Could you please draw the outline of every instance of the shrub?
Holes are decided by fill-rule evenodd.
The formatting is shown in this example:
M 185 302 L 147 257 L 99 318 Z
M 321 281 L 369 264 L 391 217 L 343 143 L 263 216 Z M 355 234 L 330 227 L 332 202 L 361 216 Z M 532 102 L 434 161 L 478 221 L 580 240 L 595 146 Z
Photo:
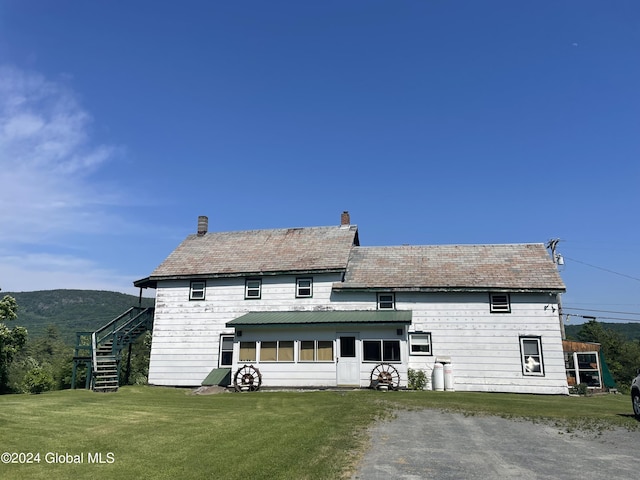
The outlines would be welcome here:
M 49 371 L 43 367 L 38 365 L 32 368 L 26 372 L 23 382 L 24 390 L 33 394 L 38 394 L 52 389 L 55 383 L 53 377 Z
M 408 388 L 412 390 L 424 390 L 428 383 L 428 379 L 424 371 L 422 370 L 408 368 Z
M 576 394 L 582 396 L 586 396 L 590 394 L 588 387 L 589 386 L 585 383 L 581 383 L 579 384 L 574 386 L 570 388 L 570 393 L 572 394 Z
M 577 387 L 577 393 L 582 396 L 584 396 L 588 395 L 589 391 L 588 386 L 586 383 L 580 383 Z

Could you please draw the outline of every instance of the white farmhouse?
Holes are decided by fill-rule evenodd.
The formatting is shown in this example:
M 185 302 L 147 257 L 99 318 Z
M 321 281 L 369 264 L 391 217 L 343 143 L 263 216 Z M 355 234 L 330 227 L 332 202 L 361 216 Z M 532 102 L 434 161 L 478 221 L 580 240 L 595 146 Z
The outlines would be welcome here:
M 133 283 L 140 288 L 156 288 L 156 303 L 149 372 L 149 384 L 172 386 L 197 386 L 209 382 L 253 387 L 257 381 L 264 387 L 407 387 L 408 369 L 423 370 L 431 381 L 431 388 L 467 391 L 568 394 L 559 311 L 559 296 L 566 288 L 543 244 L 397 246 L 387 247 L 361 247 L 357 227 L 350 224 L 349 214 L 345 211 L 338 226 L 209 233 L 207 217 L 199 217 L 197 234 L 189 235 L 150 276 Z

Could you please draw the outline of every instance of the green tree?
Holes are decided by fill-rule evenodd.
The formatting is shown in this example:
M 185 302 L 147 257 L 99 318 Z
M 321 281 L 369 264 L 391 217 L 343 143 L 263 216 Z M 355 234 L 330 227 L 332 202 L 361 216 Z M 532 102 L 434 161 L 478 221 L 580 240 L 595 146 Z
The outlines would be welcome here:
M 8 370 L 16 354 L 20 352 L 26 344 L 27 336 L 27 330 L 22 327 L 15 327 L 11 329 L 6 326 L 4 322 L 11 321 L 16 319 L 18 306 L 16 300 L 8 294 L 0 301 L 0 393 L 4 393 L 8 391 Z
M 150 332 L 146 332 L 132 345 L 131 354 L 131 360 L 128 359 L 129 354 L 126 348 L 123 352 L 121 380 L 121 384 L 138 385 L 143 385 L 147 383 L 151 341 L 152 336 Z M 127 375 L 126 365 L 130 365 L 130 370 Z
M 60 337 L 57 327 L 53 325 L 48 325 L 44 336 L 36 337 L 31 337 L 20 353 L 15 357 L 9 370 L 9 388 L 13 391 L 39 393 L 34 391 L 36 380 L 44 378 L 43 372 L 47 374 L 47 380 L 53 380 L 49 385 L 48 381 L 43 384 L 49 387 L 42 391 L 70 388 L 73 362 L 73 348 L 65 343 Z
M 55 382 L 49 365 L 40 365 L 37 360 L 30 357 L 28 359 L 29 368 L 23 378 L 21 390 L 29 393 L 38 394 L 47 391 L 52 390 Z

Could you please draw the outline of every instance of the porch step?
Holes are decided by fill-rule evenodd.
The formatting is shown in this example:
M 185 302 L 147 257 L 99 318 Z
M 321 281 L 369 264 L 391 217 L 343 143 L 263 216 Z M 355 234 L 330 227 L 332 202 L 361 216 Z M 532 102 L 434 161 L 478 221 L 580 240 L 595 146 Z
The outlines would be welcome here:
M 110 341 L 108 342 L 103 344 L 99 346 L 96 350 L 96 355 L 99 356 L 111 356 L 112 354 L 112 347 L 113 343 L 114 342 Z
M 112 355 L 100 354 L 100 349 L 98 349 L 96 359 L 96 370 L 94 373 L 95 377 L 93 391 L 96 392 L 116 392 L 119 386 L 118 375 L 118 366 L 116 357 Z M 111 353 L 111 347 L 107 346 L 109 353 Z

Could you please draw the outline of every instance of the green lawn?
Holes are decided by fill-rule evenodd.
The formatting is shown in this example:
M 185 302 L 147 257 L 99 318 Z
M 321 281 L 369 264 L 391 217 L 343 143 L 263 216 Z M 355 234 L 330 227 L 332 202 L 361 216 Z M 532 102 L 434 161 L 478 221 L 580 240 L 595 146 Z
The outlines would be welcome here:
M 638 428 L 638 423 L 632 416 L 628 396 L 567 397 L 449 392 L 383 392 L 367 391 L 261 392 L 243 394 L 193 395 L 189 390 L 152 387 L 124 387 L 116 394 L 98 394 L 83 390 L 54 392 L 41 395 L 0 395 L 0 452 L 40 453 L 38 464 L 0 464 L 0 479 L 132 478 L 139 480 L 149 478 L 204 478 L 246 479 L 257 478 L 334 479 L 346 473 L 366 446 L 366 426 L 392 415 L 397 408 L 443 408 L 475 414 L 484 413 L 549 420 L 567 428 L 607 428 L 619 426 L 631 429 Z M 82 464 L 51 463 L 56 453 L 61 455 L 70 454 Z M 102 463 L 94 463 L 102 453 Z

